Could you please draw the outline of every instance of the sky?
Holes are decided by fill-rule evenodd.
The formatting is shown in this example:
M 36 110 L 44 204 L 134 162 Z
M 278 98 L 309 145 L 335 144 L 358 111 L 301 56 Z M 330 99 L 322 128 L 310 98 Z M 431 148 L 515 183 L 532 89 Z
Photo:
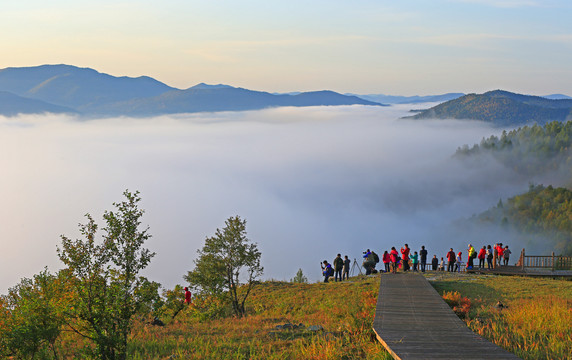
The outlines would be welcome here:
M 443 256 L 450 247 L 465 252 L 469 241 L 478 247 L 502 239 L 517 255 L 524 246 L 529 254 L 541 254 L 549 250 L 523 243 L 522 237 L 481 228 L 457 230 L 453 224 L 458 220 L 483 212 L 502 199 L 527 191 L 529 182 L 492 160 L 468 164 L 452 158 L 456 148 L 465 144 L 471 145 L 502 130 L 483 123 L 450 120 L 422 121 L 397 120 L 409 112 L 410 104 L 387 107 L 355 106 L 266 109 L 258 111 L 187 114 L 142 119 L 116 118 L 85 121 L 60 115 L 0 117 L 0 250 L 0 295 L 25 277 L 30 278 L 47 267 L 52 272 L 62 268 L 56 250 L 61 244 L 61 235 L 74 239 L 81 239 L 77 224 L 86 223 L 86 212 L 103 228 L 103 211 L 113 209 L 112 203 L 122 201 L 124 190 L 141 191 L 142 227 L 148 226 L 152 238 L 144 245 L 157 254 L 143 274 L 168 289 L 183 283 L 183 276 L 194 267 L 193 262 L 206 237 L 213 236 L 229 217 L 237 215 L 246 220 L 248 239 L 257 243 L 262 255 L 263 279 L 290 280 L 300 268 L 312 282 L 320 280 L 319 261 L 333 260 L 338 252 L 360 262 L 362 251 L 368 248 L 379 252 L 408 243 L 416 251 L 424 244 L 431 255 Z
M 274 92 L 306 91 L 327 89 L 343 93 L 409 95 L 425 95 L 452 92 L 477 93 L 498 89 L 537 95 L 560 93 L 572 96 L 572 3 L 566 0 L 439 0 L 396 1 L 364 0 L 351 2 L 343 0 L 290 1 L 246 0 L 239 1 L 143 0 L 50 0 L 3 1 L 0 16 L 0 68 L 32 66 L 47 64 L 66 64 L 90 68 L 116 76 L 150 76 L 176 88 L 187 88 L 201 82 L 212 84 L 222 83 L 250 89 Z

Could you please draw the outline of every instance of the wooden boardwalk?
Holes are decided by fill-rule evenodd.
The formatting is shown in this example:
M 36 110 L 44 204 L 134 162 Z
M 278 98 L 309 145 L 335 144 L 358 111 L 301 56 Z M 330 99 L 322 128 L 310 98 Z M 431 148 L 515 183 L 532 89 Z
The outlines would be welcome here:
M 392 355 L 396 359 L 461 359 L 465 360 L 474 359 L 519 359 L 519 358 L 476 334 L 469 329 L 454 313 L 437 292 L 422 275 L 407 273 L 381 275 L 381 282 L 373 327 L 378 339 Z

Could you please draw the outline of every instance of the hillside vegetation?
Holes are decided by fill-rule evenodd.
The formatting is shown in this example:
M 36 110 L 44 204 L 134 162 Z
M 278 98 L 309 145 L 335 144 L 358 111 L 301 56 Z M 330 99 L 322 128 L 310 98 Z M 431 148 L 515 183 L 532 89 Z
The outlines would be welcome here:
M 128 346 L 129 359 L 391 359 L 389 355 L 377 340 L 372 330 L 380 278 L 359 276 L 344 282 L 316 283 L 312 284 L 271 281 L 261 282 L 254 288 L 243 318 L 233 317 L 224 303 L 218 303 L 207 297 L 194 297 L 192 305 L 184 305 L 181 310 L 176 304 L 181 288 L 168 292 L 164 305 L 158 312 L 147 309 L 134 318 Z M 572 350 L 572 311 L 572 282 L 560 280 L 428 272 L 427 276 L 431 283 L 469 327 L 489 340 L 525 359 L 566 359 Z M 65 325 L 61 325 L 63 331 L 53 344 L 53 349 L 48 346 L 39 348 L 31 358 L 40 359 L 62 359 L 93 358 L 89 351 L 94 345 Z M 52 298 L 46 295 L 54 310 L 66 311 L 67 298 Z M 0 318 L 0 332 L 14 331 L 3 308 Z M 9 339 L 3 335 L 0 339 L 0 351 L 4 341 Z M 500 311 L 495 305 L 499 301 L 505 306 Z M 50 309 L 50 305 L 40 304 L 41 308 Z M 27 321 L 41 320 L 40 316 Z M 36 334 L 26 333 L 25 338 Z
M 561 178 L 570 180 L 572 159 L 571 147 L 572 143 L 572 121 L 563 123 L 554 121 L 541 126 L 537 124 L 522 127 L 508 132 L 504 131 L 500 137 L 492 136 L 471 147 L 465 145 L 457 149 L 456 156 L 462 160 L 467 158 L 482 155 L 491 155 L 502 164 L 518 173 L 529 177 L 545 173 L 549 171 L 562 170 Z
M 152 326 L 153 315 L 143 313 L 134 319 L 128 346 L 129 359 L 346 359 L 380 359 L 389 358 L 383 347 L 375 338 L 372 327 L 380 278 L 368 278 L 361 277 L 338 283 L 333 282 L 310 284 L 269 281 L 260 283 L 254 288 L 246 309 L 246 318 L 231 317 L 228 306 L 209 297 L 196 297 L 191 305 L 186 305 L 176 315 L 168 305 L 157 313 L 165 326 Z M 53 352 L 47 346 L 36 353 L 37 358 L 54 358 L 53 353 L 57 353 L 59 358 L 72 359 L 86 357 L 92 344 L 66 326 L 55 344 Z M 0 329 L 6 324 L 0 316 Z
M 563 187 L 536 185 L 531 185 L 528 192 L 509 198 L 505 202 L 501 201 L 495 206 L 472 219 L 515 229 L 525 236 L 531 235 L 545 239 L 550 242 L 549 246 L 558 254 L 572 255 L 572 192 L 570 188 L 572 181 L 572 121 L 563 123 L 554 121 L 541 126 L 537 124 L 522 127 L 508 132 L 504 131 L 500 137 L 492 136 L 471 147 L 466 145 L 458 149 L 454 156 L 462 161 L 476 161 L 490 156 L 531 183 L 536 176 L 551 174 L 551 178 L 564 186 Z
M 572 191 L 565 188 L 555 188 L 551 186 L 533 185 L 527 193 L 511 197 L 504 204 L 501 200 L 498 205 L 478 215 L 478 221 L 492 223 L 505 227 L 511 227 L 527 235 L 538 235 L 544 237 L 556 254 L 572 255 Z

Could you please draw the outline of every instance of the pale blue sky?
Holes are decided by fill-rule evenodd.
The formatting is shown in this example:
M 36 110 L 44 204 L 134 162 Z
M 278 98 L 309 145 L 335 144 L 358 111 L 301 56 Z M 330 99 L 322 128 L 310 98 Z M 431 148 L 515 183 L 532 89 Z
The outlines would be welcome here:
M 91 68 L 117 76 L 133 76 L 148 75 L 175 87 L 186 88 L 200 82 L 219 83 L 266 91 L 302 91 L 328 89 L 340 92 L 401 94 L 406 95 L 452 92 L 480 92 L 500 88 L 517 92 L 535 94 L 564 93 L 572 96 L 572 2 L 551 0 L 501 0 L 353 1 L 220 1 L 216 0 L 192 1 L 169 0 L 155 1 L 20 0 L 3 3 L 0 12 L 0 68 L 62 63 Z

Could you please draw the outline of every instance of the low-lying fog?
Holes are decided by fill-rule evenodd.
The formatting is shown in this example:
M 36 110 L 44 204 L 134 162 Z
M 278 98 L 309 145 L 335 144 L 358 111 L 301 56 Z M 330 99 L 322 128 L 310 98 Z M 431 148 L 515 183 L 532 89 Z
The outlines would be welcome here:
M 152 238 L 147 245 L 157 254 L 144 274 L 168 288 L 183 282 L 182 276 L 193 267 L 196 251 L 230 216 L 238 215 L 246 219 L 249 238 L 258 243 L 262 253 L 266 279 L 289 280 L 301 267 L 312 282 L 320 278 L 319 262 L 325 259 L 331 261 L 337 253 L 359 259 L 365 248 L 381 251 L 407 243 L 416 251 L 425 244 L 431 255 L 443 256 L 450 246 L 465 251 L 470 240 L 480 246 L 485 244 L 466 234 L 462 236 L 449 231 L 450 221 L 484 211 L 504 198 L 527 190 L 527 182 L 514 182 L 513 175 L 492 161 L 485 170 L 464 165 L 451 158 L 458 146 L 475 143 L 500 131 L 475 122 L 396 120 L 408 113 L 409 105 L 388 107 L 339 107 L 283 108 L 249 112 L 183 115 L 142 119 L 121 118 L 84 121 L 59 116 L 27 116 L 0 119 L 0 205 L 0 293 L 17 284 L 22 277 L 31 277 L 47 266 L 52 272 L 62 267 L 55 251 L 62 235 L 78 238 L 77 224 L 85 222 L 84 214 L 90 212 L 102 226 L 102 212 L 121 199 L 124 189 L 141 191 L 141 207 L 147 210 L 142 223 L 149 225 Z

